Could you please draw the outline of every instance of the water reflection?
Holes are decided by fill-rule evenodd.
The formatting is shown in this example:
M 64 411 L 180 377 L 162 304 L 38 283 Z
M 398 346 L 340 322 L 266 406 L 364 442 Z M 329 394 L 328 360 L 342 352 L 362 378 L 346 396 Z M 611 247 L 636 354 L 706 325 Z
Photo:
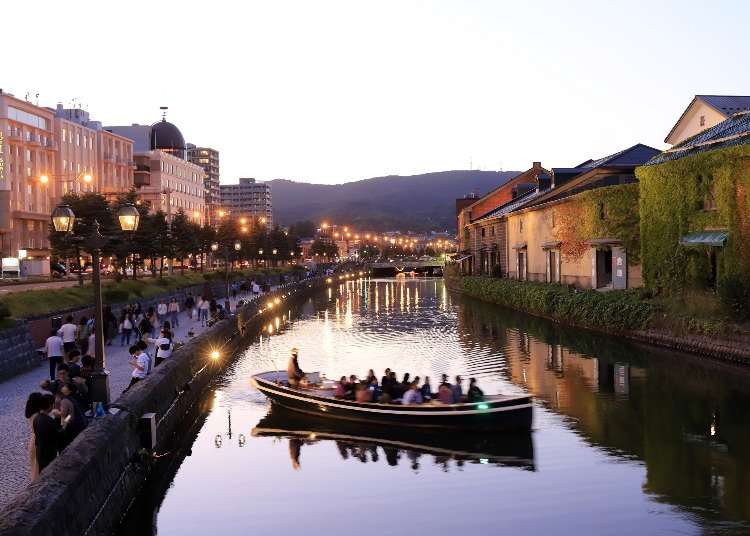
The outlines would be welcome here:
M 750 474 L 747 469 L 750 459 L 750 380 L 746 370 L 698 360 L 688 356 L 629 344 L 612 338 L 565 329 L 545 321 L 472 301 L 464 301 L 459 308 L 458 318 L 462 344 L 467 351 L 479 347 L 494 355 L 502 355 L 505 366 L 501 374 L 508 380 L 527 389 L 551 408 L 567 418 L 568 424 L 589 442 L 618 457 L 642 460 L 647 467 L 643 489 L 656 500 L 675 505 L 706 521 L 750 519 Z M 472 369 L 483 367 L 483 359 L 472 357 Z M 725 526 L 723 530 L 740 530 L 740 526 Z
M 162 533 L 244 533 L 250 525 L 259 535 L 275 532 L 290 503 L 300 523 L 314 515 L 327 520 L 367 505 L 373 518 L 395 518 L 399 527 L 419 518 L 421 530 L 439 533 L 469 530 L 480 534 L 495 533 L 500 519 L 517 534 L 579 534 L 748 533 L 750 514 L 750 416 L 750 375 L 745 371 L 569 328 L 448 293 L 441 281 L 400 277 L 396 280 L 341 281 L 278 319 L 266 320 L 266 330 L 236 362 L 221 388 L 193 448 L 167 492 L 166 483 L 146 492 Z M 435 379 L 442 373 L 477 377 L 485 392 L 535 395 L 535 432 L 521 436 L 478 437 L 346 427 L 268 408 L 265 399 L 247 385 L 251 374 L 282 367 L 291 346 L 299 347 L 303 369 L 325 371 L 329 377 L 393 369 Z M 382 526 L 357 526 L 360 534 L 382 534 Z M 246 482 L 270 482 L 274 485 L 246 486 Z
M 301 469 L 300 459 L 303 445 L 311 446 L 321 442 L 334 442 L 343 460 L 357 460 L 363 463 L 375 463 L 382 461 L 394 467 L 403 459 L 413 471 L 418 471 L 421 463 L 430 462 L 441 467 L 443 471 L 462 467 L 467 463 L 519 468 L 531 471 L 535 471 L 533 443 L 531 433 L 494 435 L 486 434 L 472 434 L 454 432 L 404 429 L 343 422 L 337 422 L 299 414 L 273 405 L 269 411 L 252 430 L 253 437 L 276 437 L 288 439 L 292 468 Z

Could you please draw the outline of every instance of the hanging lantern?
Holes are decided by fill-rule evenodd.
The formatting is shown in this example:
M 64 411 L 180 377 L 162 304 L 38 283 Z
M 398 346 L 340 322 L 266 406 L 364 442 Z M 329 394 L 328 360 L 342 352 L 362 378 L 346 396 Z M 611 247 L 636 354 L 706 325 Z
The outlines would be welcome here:
M 51 218 L 54 229 L 58 232 L 72 232 L 75 220 L 75 216 L 69 205 L 60 205 L 55 208 L 52 213 Z
M 137 230 L 140 218 L 140 214 L 133 204 L 129 204 L 121 207 L 118 211 L 118 219 L 122 230 L 128 232 L 133 232 Z

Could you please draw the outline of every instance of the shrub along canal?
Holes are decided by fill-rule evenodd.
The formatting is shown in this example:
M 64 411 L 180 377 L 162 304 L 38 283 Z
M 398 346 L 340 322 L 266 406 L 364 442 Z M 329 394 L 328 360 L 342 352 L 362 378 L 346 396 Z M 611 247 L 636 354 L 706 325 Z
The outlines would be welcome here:
M 750 531 L 750 425 L 750 373 L 744 369 L 632 344 L 595 333 L 562 327 L 550 322 L 449 293 L 440 279 L 399 278 L 338 282 L 296 310 L 284 310 L 265 327 L 263 336 L 248 347 L 213 391 L 207 393 L 203 412 L 184 434 L 184 442 L 164 457 L 119 530 L 121 534 L 267 534 L 296 529 L 309 534 L 405 534 L 409 533 L 616 534 L 705 533 L 738 534 Z M 476 377 L 486 393 L 530 393 L 536 396 L 533 433 L 472 437 L 449 431 L 443 436 L 370 427 L 339 426 L 270 409 L 264 398 L 248 382 L 253 373 L 284 368 L 291 347 L 299 348 L 302 369 L 324 371 L 330 379 L 354 373 L 361 377 L 372 367 L 380 377 L 386 367 L 431 379 L 435 388 L 441 373 Z

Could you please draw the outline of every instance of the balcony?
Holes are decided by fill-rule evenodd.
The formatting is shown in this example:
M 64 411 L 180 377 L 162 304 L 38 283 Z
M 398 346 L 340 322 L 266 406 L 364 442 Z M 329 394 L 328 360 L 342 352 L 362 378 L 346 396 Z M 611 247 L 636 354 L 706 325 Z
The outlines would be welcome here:
M 48 139 L 44 144 L 44 148 L 47 150 L 57 150 L 58 146 L 56 141 L 54 140 Z
M 19 141 L 23 139 L 23 131 L 19 129 L 11 129 L 9 133 L 9 137 L 14 140 L 18 140 Z

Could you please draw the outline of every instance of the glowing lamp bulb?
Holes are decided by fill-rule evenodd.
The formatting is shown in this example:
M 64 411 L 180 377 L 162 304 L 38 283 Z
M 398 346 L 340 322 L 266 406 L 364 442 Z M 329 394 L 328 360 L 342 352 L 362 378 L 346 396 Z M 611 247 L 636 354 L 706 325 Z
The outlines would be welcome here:
M 217 350 L 213 350 L 212 352 L 211 350 L 210 356 L 212 360 L 218 360 L 220 356 L 220 352 Z

